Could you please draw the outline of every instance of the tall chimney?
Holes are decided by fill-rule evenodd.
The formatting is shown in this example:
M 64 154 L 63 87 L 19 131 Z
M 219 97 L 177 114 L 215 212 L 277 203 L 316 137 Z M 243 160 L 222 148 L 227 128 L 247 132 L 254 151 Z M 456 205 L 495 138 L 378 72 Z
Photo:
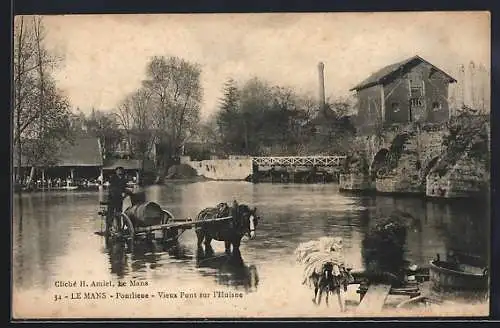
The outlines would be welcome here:
M 324 77 L 324 64 L 323 62 L 319 62 L 318 66 L 319 82 L 319 100 L 320 110 L 324 110 L 325 108 L 325 96 Z

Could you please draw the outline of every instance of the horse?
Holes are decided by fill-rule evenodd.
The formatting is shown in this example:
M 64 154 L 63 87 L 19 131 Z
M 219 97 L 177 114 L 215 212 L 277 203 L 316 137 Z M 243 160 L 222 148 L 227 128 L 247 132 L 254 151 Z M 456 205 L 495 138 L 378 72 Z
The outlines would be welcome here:
M 313 272 L 309 278 L 314 287 L 314 297 L 312 301 L 317 305 L 321 304 L 323 294 L 325 294 L 325 300 L 327 307 L 329 304 L 329 294 L 333 293 L 337 294 L 339 306 L 342 312 L 346 311 L 345 301 L 341 294 L 347 292 L 347 287 L 349 283 L 353 281 L 353 279 L 349 272 L 351 270 L 340 267 L 330 262 L 325 262 L 322 266 L 321 274 Z
M 197 225 L 195 229 L 197 237 L 197 244 L 199 249 L 204 241 L 205 247 L 210 246 L 212 239 L 225 242 L 225 249 L 226 253 L 231 253 L 231 244 L 233 247 L 233 251 L 238 250 L 243 236 L 247 234 L 250 239 L 255 239 L 255 230 L 258 224 L 260 218 L 256 215 L 257 210 L 254 206 L 253 210 L 248 206 L 244 204 L 238 204 L 235 200 L 231 208 L 225 203 L 220 203 L 214 208 L 205 208 L 197 215 L 194 221 L 197 223 L 210 219 L 232 216 L 231 220 L 216 222 L 211 222 Z

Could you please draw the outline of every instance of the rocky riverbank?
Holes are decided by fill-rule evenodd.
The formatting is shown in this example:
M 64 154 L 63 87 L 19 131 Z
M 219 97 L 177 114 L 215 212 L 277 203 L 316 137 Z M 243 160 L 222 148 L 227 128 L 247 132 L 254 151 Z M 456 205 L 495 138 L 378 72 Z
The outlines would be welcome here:
M 360 138 L 360 142 L 365 144 L 365 149 L 355 156 L 351 157 L 340 177 L 340 190 L 358 192 L 375 191 L 379 193 L 422 195 L 433 198 L 465 198 L 480 197 L 490 192 L 490 179 L 489 118 L 484 116 L 463 114 L 440 127 L 415 124 L 399 127 L 378 138 L 373 136 L 365 140 Z

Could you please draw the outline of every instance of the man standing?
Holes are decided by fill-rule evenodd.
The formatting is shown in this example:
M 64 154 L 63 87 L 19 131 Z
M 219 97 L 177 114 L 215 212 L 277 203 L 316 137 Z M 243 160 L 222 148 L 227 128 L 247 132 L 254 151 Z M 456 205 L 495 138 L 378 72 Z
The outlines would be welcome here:
M 111 226 L 113 218 L 117 215 L 121 214 L 123 207 L 123 200 L 125 196 L 123 194 L 129 195 L 129 196 L 133 194 L 133 192 L 127 188 L 127 181 L 124 174 L 124 167 L 118 167 L 115 169 L 115 173 L 112 177 L 111 175 L 108 194 L 108 202 L 109 214 L 107 220 L 107 227 L 108 231 Z

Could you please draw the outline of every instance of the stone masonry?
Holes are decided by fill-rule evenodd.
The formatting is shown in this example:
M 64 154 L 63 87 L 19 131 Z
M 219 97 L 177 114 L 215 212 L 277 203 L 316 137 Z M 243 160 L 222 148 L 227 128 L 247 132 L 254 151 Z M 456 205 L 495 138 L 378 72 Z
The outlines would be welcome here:
M 440 124 L 422 127 L 414 125 L 396 125 L 385 128 L 381 134 L 359 137 L 364 145 L 364 152 L 370 164 L 370 175 L 358 173 L 356 177 L 349 177 L 353 173 L 341 175 L 340 189 L 351 190 L 354 181 L 356 186 L 369 186 L 383 193 L 425 193 L 425 178 L 430 169 L 429 165 L 443 152 L 443 137 L 446 131 L 445 127 Z M 398 135 L 400 139 L 405 139 L 404 143 L 397 154 L 393 154 L 394 143 Z M 373 174 L 372 169 L 376 164 L 385 168 Z M 388 156 L 398 156 L 392 162 L 397 165 L 390 166 Z M 388 153 L 381 158 L 376 155 L 381 152 Z M 367 181 L 359 181 L 362 176 L 366 177 Z

